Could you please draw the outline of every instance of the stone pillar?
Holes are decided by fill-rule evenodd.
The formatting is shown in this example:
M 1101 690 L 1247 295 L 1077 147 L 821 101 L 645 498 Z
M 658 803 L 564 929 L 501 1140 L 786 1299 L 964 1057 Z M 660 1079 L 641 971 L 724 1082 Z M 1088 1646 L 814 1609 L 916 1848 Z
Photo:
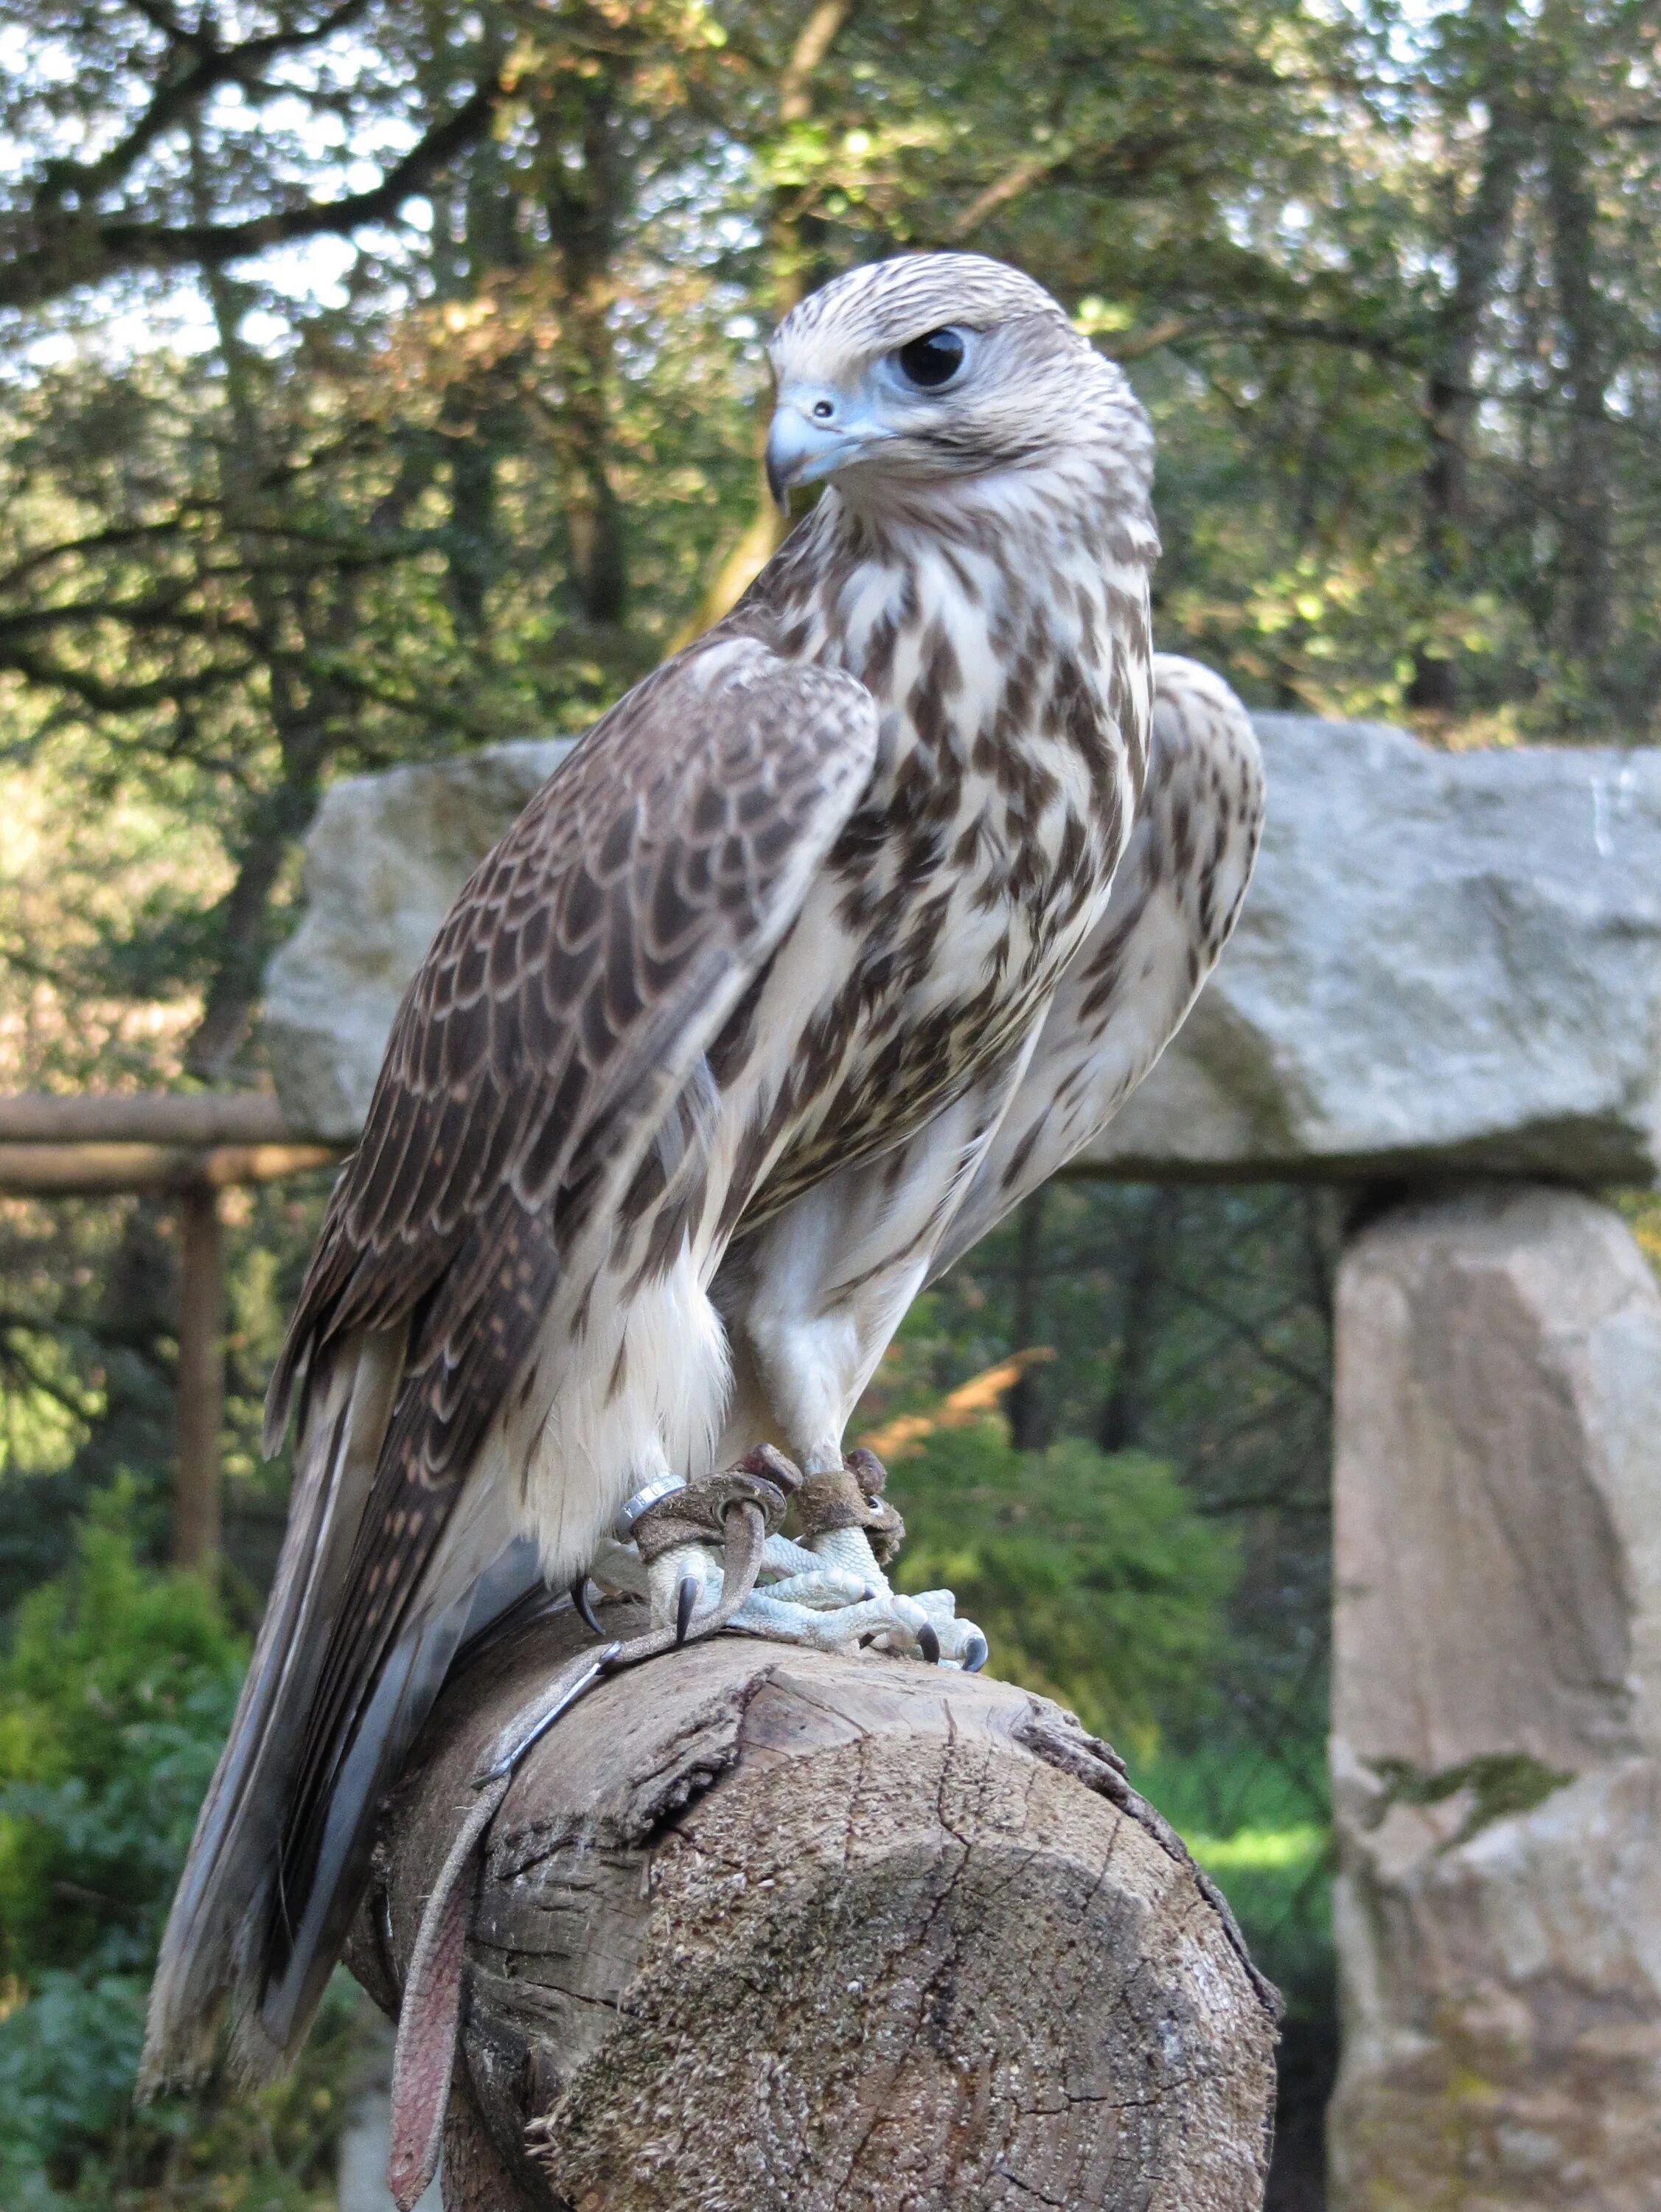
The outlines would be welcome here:
M 1329 2125 L 1335 2206 L 1350 2212 L 1661 2212 L 1661 1291 L 1619 1215 L 1586 1197 L 1543 1187 L 1506 1185 L 1417 1199 L 1366 1229 L 1345 1257 L 1338 1297 L 1333 1773 L 1341 1865 L 1335 1904 L 1343 2024 L 1343 2058 Z

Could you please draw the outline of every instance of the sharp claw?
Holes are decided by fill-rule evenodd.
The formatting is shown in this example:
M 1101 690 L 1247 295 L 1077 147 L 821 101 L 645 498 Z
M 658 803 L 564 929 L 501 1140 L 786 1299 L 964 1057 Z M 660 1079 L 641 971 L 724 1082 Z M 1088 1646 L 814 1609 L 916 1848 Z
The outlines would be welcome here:
M 938 1635 L 932 1625 L 926 1620 L 918 1626 L 915 1632 L 918 1644 L 926 1662 L 931 1665 L 939 1665 L 942 1656 L 942 1649 Z
M 593 1610 L 588 1596 L 589 1579 L 585 1575 L 577 1578 L 570 1586 L 569 1595 L 573 1607 L 584 1623 L 597 1638 L 603 1638 L 603 1632 Z
M 676 1634 L 677 1645 L 685 1644 L 700 1591 L 700 1583 L 694 1577 L 688 1576 L 681 1580 L 677 1591 Z
M 978 1673 L 985 1667 L 989 1657 L 989 1646 L 985 1635 L 978 1632 L 967 1639 L 961 1662 L 962 1670 L 971 1673 Z

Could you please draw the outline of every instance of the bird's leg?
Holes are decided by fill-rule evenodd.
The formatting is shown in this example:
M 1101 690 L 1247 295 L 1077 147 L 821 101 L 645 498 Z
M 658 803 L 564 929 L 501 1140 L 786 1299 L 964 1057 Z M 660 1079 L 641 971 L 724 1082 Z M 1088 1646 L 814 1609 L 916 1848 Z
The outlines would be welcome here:
M 872 1454 L 861 1451 L 804 1480 L 792 1463 L 771 1447 L 761 1447 L 730 1469 L 684 1482 L 664 1474 L 641 1488 L 619 1513 L 614 1534 L 602 1541 L 591 1570 L 605 1590 L 647 1599 L 653 1628 L 674 1627 L 684 1638 L 719 1598 L 723 1577 L 722 1535 L 724 1512 L 735 1494 L 774 1495 L 758 1584 L 728 1625 L 745 1632 L 826 1650 L 880 1649 L 974 1670 L 986 1661 L 986 1640 L 972 1622 L 957 1619 L 953 1593 L 944 1590 L 906 1596 L 892 1590 L 885 1569 L 904 1536 L 903 1522 L 882 1496 L 886 1473 Z M 796 1537 L 777 1532 L 785 1498 L 791 1498 L 799 1524 Z
M 762 1584 L 734 1625 L 761 1633 L 840 1650 L 868 1644 L 965 1666 L 985 1659 L 985 1642 L 972 1624 L 958 1622 L 951 1594 L 902 1595 L 893 1589 L 885 1570 L 902 1533 L 898 1516 L 882 1498 L 885 1471 L 868 1453 L 845 1455 L 842 1438 L 861 1395 L 926 1275 L 930 1255 L 955 1193 L 973 1169 L 1004 1097 L 1003 1077 L 986 1091 L 962 1098 L 908 1150 L 842 1170 L 800 1196 L 745 1243 L 718 1290 L 734 1358 L 734 1433 L 770 1431 L 782 1439 L 805 1477 L 796 1506 L 803 1553 L 791 1574 L 764 1559 Z M 858 1596 L 836 1600 L 818 1577 L 858 1584 Z
M 631 1545 L 643 1573 L 652 1626 L 675 1625 L 683 1636 L 696 1609 L 709 1601 L 712 1580 L 718 1589 L 721 1575 L 718 1519 L 700 1510 L 703 1502 L 692 1493 L 689 1485 L 665 1466 L 632 1493 L 615 1516 L 612 1534 L 620 1545 Z

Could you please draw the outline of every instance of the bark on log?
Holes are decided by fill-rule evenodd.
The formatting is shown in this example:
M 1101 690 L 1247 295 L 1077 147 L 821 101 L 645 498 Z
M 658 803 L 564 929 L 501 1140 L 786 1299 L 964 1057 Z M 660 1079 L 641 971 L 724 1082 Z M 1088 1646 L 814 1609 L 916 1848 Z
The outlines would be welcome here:
M 461 2045 L 445 2140 L 446 2212 L 967 2212 L 1039 2205 L 1144 2212 L 1256 2212 L 1270 2150 L 1276 1999 L 1250 1965 L 1226 1907 L 1161 1819 L 1131 1792 L 1112 1755 L 1052 1705 L 1008 1685 L 893 1658 L 830 1656 L 725 1635 L 603 1682 L 528 1753 L 488 1836 L 472 1916 Z M 354 1972 L 392 2014 L 427 1893 L 460 1823 L 481 1750 L 585 1634 L 563 1611 L 500 1639 L 452 1684 L 385 1814 L 373 1885 L 348 1953 Z M 607 1633 L 633 1633 L 638 1607 L 607 1606 Z

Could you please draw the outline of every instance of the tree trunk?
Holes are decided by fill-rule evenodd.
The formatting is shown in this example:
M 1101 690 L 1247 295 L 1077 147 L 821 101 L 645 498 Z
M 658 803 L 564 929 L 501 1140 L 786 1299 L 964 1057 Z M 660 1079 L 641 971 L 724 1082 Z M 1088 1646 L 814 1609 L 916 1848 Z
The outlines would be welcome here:
M 1119 1348 L 1112 1381 L 1098 1419 L 1096 1439 L 1102 1451 L 1112 1455 L 1139 1443 L 1147 1409 L 1148 1365 L 1157 1340 L 1161 1289 L 1167 1255 L 1175 1246 L 1183 1200 L 1179 1189 L 1162 1185 L 1149 1194 L 1133 1233 L 1125 1242 L 1121 1273 Z
M 633 182 L 626 156 L 625 102 L 634 64 L 627 51 L 597 62 L 591 75 L 558 79 L 558 95 L 543 112 L 544 193 L 550 240 L 561 266 L 564 299 L 565 412 L 570 463 L 568 530 L 573 583 L 583 622 L 602 629 L 621 624 L 628 599 L 624 507 L 614 483 L 615 344 L 609 319 L 620 229 L 627 212 Z M 597 49 L 610 42 L 597 29 Z
M 1597 285 L 1598 214 L 1583 119 L 1574 110 L 1572 93 L 1566 83 L 1560 88 L 1546 132 L 1546 179 L 1555 283 L 1563 335 L 1564 392 L 1569 411 L 1558 493 L 1560 631 L 1566 647 L 1594 692 L 1603 688 L 1610 614 L 1611 488 L 1607 444 L 1606 393 L 1609 376 L 1603 305 Z
M 1477 88 L 1488 114 L 1478 178 L 1469 207 L 1461 213 L 1455 196 L 1449 216 L 1455 283 L 1439 316 L 1428 369 L 1425 409 L 1428 447 L 1422 480 L 1422 525 L 1427 580 L 1437 611 L 1445 595 L 1457 588 L 1466 557 L 1468 442 L 1476 409 L 1473 377 L 1482 322 L 1501 270 L 1522 166 L 1531 149 L 1530 123 L 1518 95 L 1515 37 L 1504 4 L 1489 0 L 1473 12 L 1488 48 Z M 1408 702 L 1422 709 L 1450 713 L 1458 702 L 1452 661 L 1422 643 L 1416 649 Z
M 1130 1791 L 1115 1757 L 1048 1702 L 1002 1683 L 873 1655 L 840 1658 L 726 1635 L 603 1682 L 528 1753 L 487 1840 L 468 1945 L 461 2045 L 445 2142 L 447 2212 L 948 2212 L 1046 2204 L 1173 2212 L 1251 2212 L 1262 2203 L 1274 2086 L 1275 1998 L 1250 1966 L 1227 1909 L 1162 1820 Z M 379 2002 L 393 2011 L 425 1900 L 465 1810 L 482 1747 L 585 1635 L 565 1610 L 504 1638 L 452 1685 L 385 1814 L 375 1885 L 354 1929 L 349 1962 Z M 607 1607 L 606 1633 L 629 1633 L 639 1609 Z
M 1044 1270 L 1043 1229 L 1046 1193 L 1042 1186 L 1025 1200 L 1019 1212 L 1015 1276 L 1011 1335 L 1017 1352 L 1036 1347 L 1040 1342 Z M 1012 1445 L 1018 1450 L 1038 1450 L 1046 1443 L 1045 1395 L 1038 1362 L 1025 1365 L 1004 1397 L 1004 1410 Z
M 216 1560 L 221 1543 L 221 1444 L 223 1424 L 226 1304 L 222 1228 L 217 1189 L 203 1182 L 186 1190 L 182 1201 L 178 1393 L 178 1469 L 173 1530 L 173 1556 L 177 1565 L 206 1570 Z
M 749 524 L 720 564 L 702 603 L 696 629 L 710 627 L 730 611 L 784 541 L 791 523 L 774 506 L 762 465 L 768 409 L 764 404 L 759 418 L 756 449 L 756 503 Z M 778 121 L 785 135 L 811 120 L 815 110 L 815 77 L 856 12 L 859 0 L 818 0 L 803 23 L 779 82 Z M 766 232 L 772 306 L 775 326 L 804 295 L 815 217 L 801 205 L 801 189 L 779 185 L 772 193 Z
M 203 275 L 226 374 L 226 413 L 220 462 L 220 505 L 222 520 L 245 564 L 252 623 L 267 675 L 270 720 L 281 758 L 278 779 L 250 804 L 233 847 L 236 877 L 219 906 L 221 950 L 204 994 L 203 1011 L 185 1048 L 189 1073 L 209 1082 L 225 1079 L 246 1034 L 275 940 L 272 898 L 284 860 L 312 819 L 331 745 L 330 722 L 348 704 L 325 679 L 301 672 L 312 648 L 340 650 L 349 638 L 358 601 L 358 580 L 349 573 L 337 576 L 321 616 L 305 594 L 273 574 L 268 534 L 275 525 L 279 538 L 288 518 L 273 504 L 264 481 L 283 454 L 260 401 L 262 365 L 241 334 L 242 316 L 255 297 L 249 289 L 215 267 Z M 212 210 L 198 144 L 192 143 L 197 220 L 208 222 Z M 306 636 L 306 653 L 294 651 L 294 632 Z

